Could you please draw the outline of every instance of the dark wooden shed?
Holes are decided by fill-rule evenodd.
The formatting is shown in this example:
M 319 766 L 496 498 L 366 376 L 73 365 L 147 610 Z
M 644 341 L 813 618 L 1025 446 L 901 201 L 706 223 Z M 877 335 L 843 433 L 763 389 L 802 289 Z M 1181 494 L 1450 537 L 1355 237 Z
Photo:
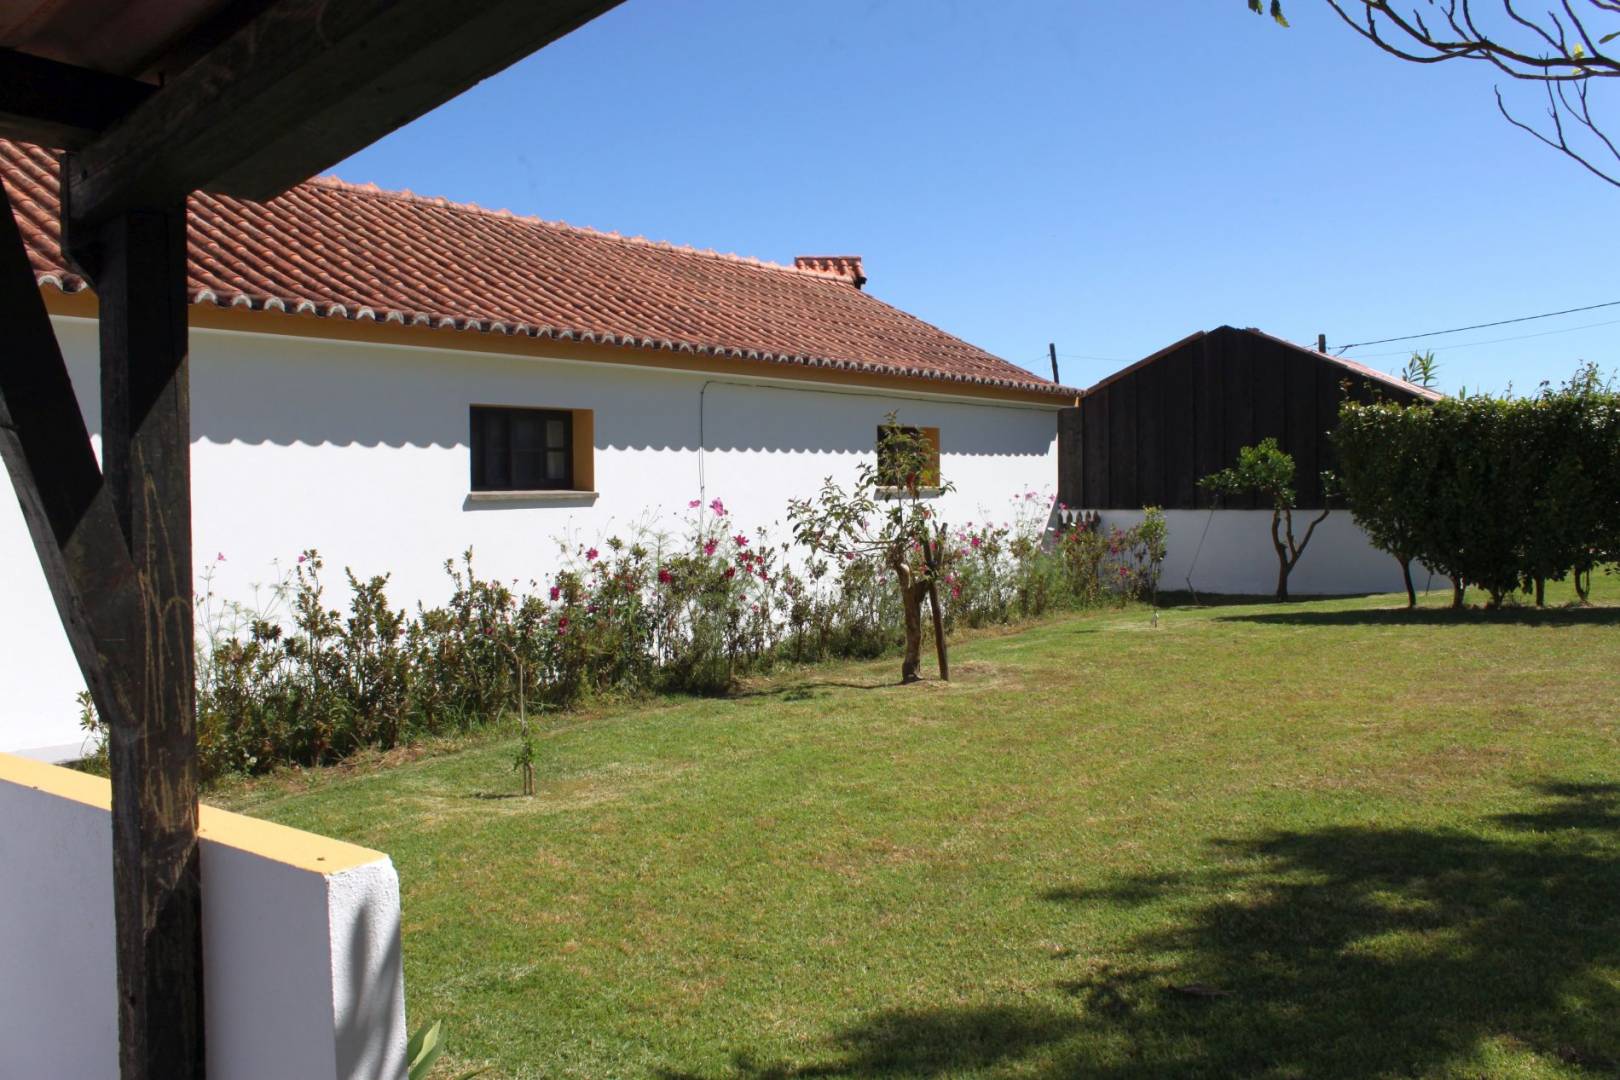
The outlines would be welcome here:
M 1438 394 L 1348 359 L 1321 353 L 1254 330 L 1224 327 L 1192 335 L 1108 377 L 1087 390 L 1078 404 L 1059 414 L 1059 499 L 1071 507 L 1087 509 L 1195 509 L 1213 506 L 1212 496 L 1197 485 L 1200 478 L 1235 462 L 1240 448 L 1271 436 L 1295 459 L 1300 506 L 1314 509 L 1324 502 L 1319 472 L 1333 467 L 1329 435 L 1341 400 L 1437 400 Z M 1220 505 L 1235 509 L 1260 508 L 1252 498 L 1227 496 Z

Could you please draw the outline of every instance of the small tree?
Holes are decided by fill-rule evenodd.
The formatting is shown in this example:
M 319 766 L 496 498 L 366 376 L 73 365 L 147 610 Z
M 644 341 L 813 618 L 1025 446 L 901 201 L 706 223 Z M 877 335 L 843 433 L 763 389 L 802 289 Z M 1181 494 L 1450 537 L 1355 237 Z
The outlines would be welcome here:
M 1200 485 L 1219 494 L 1232 495 L 1256 493 L 1272 503 L 1271 537 L 1279 563 L 1279 574 L 1276 595 L 1279 600 L 1287 600 L 1289 576 L 1301 557 L 1317 527 L 1331 512 L 1326 507 L 1309 524 L 1302 538 L 1296 540 L 1292 512 L 1296 507 L 1296 497 L 1293 486 L 1296 469 L 1293 457 L 1279 449 L 1276 438 L 1268 437 L 1255 446 L 1241 447 L 1237 464 L 1200 479 Z M 1330 478 L 1324 473 L 1324 489 Z
M 789 517 L 797 541 L 816 552 L 839 558 L 874 557 L 894 575 L 904 614 L 905 638 L 902 683 L 919 681 L 922 632 L 921 609 L 924 599 L 930 602 L 940 676 L 948 680 L 948 661 L 938 589 L 944 528 L 922 498 L 924 489 L 945 493 L 952 488 L 938 476 L 937 451 L 922 430 L 901 425 L 892 411 L 881 428 L 876 462 L 862 462 L 853 488 L 848 491 L 828 477 L 815 499 L 790 500 Z

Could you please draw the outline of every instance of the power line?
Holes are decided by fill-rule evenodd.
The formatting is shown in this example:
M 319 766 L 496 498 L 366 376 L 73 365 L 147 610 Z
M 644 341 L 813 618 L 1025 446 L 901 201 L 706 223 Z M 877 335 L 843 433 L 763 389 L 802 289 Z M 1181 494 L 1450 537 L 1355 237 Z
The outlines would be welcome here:
M 1451 345 L 1441 347 L 1447 350 L 1451 350 L 1476 346 L 1524 340 L 1620 324 L 1620 319 L 1530 334 Z M 1374 354 L 1370 354 L 1360 359 L 1374 359 L 1395 356 L 1409 356 L 1407 349 L 1397 351 Z
M 1337 350 L 1340 354 L 1352 348 L 1408 340 L 1412 340 L 1530 321 L 1616 306 L 1620 306 L 1620 300 L 1602 303 L 1552 312 L 1466 326 L 1457 328 L 1391 337 L 1337 346 Z

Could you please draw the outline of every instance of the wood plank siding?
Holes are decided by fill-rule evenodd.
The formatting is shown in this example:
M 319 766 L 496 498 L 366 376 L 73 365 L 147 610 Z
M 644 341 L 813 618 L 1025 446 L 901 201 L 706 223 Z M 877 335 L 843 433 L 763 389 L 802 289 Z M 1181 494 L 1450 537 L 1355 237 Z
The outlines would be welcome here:
M 1318 509 L 1324 501 L 1319 473 L 1334 466 L 1329 435 L 1342 399 L 1420 401 L 1426 394 L 1389 376 L 1250 330 L 1224 327 L 1183 340 L 1107 378 L 1086 392 L 1079 405 L 1060 414 L 1059 498 L 1068 505 L 1088 509 L 1136 509 L 1154 504 L 1167 509 L 1210 508 L 1211 496 L 1196 484 L 1200 478 L 1235 462 L 1240 448 L 1272 436 L 1294 458 L 1301 507 Z M 1257 508 L 1252 496 L 1223 498 L 1222 507 Z

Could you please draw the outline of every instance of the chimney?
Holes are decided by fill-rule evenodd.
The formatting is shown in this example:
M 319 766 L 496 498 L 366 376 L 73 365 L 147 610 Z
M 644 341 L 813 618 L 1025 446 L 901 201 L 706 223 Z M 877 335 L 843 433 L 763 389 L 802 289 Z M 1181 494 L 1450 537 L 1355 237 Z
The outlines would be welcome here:
M 796 256 L 794 262 L 795 268 L 837 277 L 848 281 L 857 289 L 861 289 L 867 279 L 864 274 L 861 257 L 857 255 L 845 255 L 841 256 Z

